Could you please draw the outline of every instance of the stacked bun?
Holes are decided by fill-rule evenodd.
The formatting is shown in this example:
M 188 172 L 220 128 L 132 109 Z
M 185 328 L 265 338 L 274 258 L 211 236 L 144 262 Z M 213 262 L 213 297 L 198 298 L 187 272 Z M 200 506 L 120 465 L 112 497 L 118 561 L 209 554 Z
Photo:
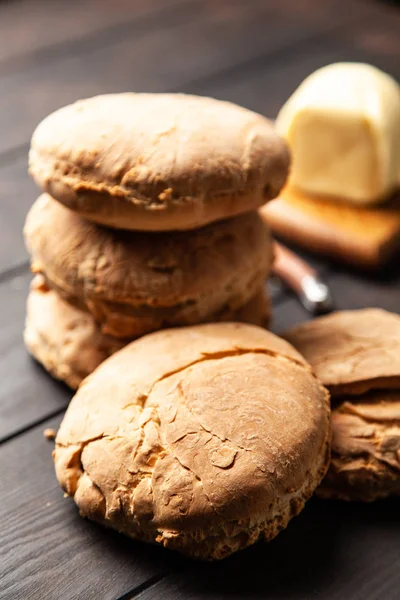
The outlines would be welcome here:
M 28 214 L 25 230 L 26 243 L 32 258 L 32 271 L 37 274 L 30 293 L 25 338 L 28 349 L 48 370 L 74 388 L 105 358 L 135 338 L 162 328 L 216 321 L 240 320 L 266 326 L 269 316 L 269 303 L 263 287 L 273 259 L 271 238 L 256 209 L 278 194 L 287 177 L 289 158 L 286 147 L 266 118 L 229 103 L 186 95 L 128 93 L 102 96 L 80 101 L 53 113 L 39 125 L 33 136 L 30 157 L 30 171 L 43 192 Z
M 286 339 L 300 351 L 312 366 L 317 376 L 330 392 L 332 397 L 332 459 L 328 473 L 317 492 L 322 498 L 335 498 L 351 501 L 371 501 L 393 495 L 400 495 L 400 316 L 380 309 L 369 308 L 360 310 L 340 311 L 297 326 L 285 334 Z

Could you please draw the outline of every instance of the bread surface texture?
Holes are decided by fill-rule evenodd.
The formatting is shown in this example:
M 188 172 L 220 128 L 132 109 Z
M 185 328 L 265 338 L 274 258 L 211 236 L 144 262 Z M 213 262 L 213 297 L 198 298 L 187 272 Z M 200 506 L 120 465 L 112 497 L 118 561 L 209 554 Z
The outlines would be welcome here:
M 318 377 L 329 390 L 332 396 L 340 396 L 344 394 L 360 394 L 372 389 L 383 388 L 400 389 L 400 316 L 378 308 L 368 308 L 359 310 L 338 311 L 302 324 L 284 333 L 284 337 L 297 348 L 310 363 Z
M 77 389 L 82 380 L 107 358 L 122 347 L 129 341 L 103 334 L 90 313 L 81 310 L 63 300 L 58 294 L 47 286 L 43 276 L 37 274 L 32 282 L 27 302 L 27 311 L 24 335 L 25 345 L 32 356 L 54 377 L 63 381 L 73 389 Z
M 29 159 L 30 172 L 38 185 L 68 207 L 96 222 L 123 229 L 154 230 L 192 229 L 257 208 L 277 195 L 285 182 L 289 166 L 289 154 L 285 143 L 275 131 L 272 123 L 262 116 L 234 104 L 209 98 L 178 94 L 146 94 L 125 93 L 103 95 L 79 101 L 56 111 L 41 122 L 33 134 Z
M 299 512 L 325 473 L 329 459 L 330 421 L 328 395 L 302 357 L 285 341 L 260 328 L 242 324 L 226 323 L 203 325 L 153 333 L 130 344 L 106 361 L 83 382 L 68 409 L 57 436 L 54 457 L 57 476 L 64 491 L 74 498 L 82 515 L 138 539 L 158 543 L 199 559 L 220 559 L 263 538 L 271 539 Z
M 295 327 L 284 335 L 310 363 L 322 383 L 330 390 L 332 397 L 332 456 L 329 470 L 317 492 L 320 497 L 357 501 L 369 501 L 400 494 L 400 316 L 380 309 L 370 308 L 361 310 L 338 312 Z
M 372 501 L 394 495 L 400 495 L 400 391 L 388 391 L 384 390 L 360 396 L 355 403 L 354 396 L 344 400 L 332 410 L 332 458 L 329 472 L 316 492 L 321 498 L 335 498 L 350 501 Z
M 64 299 L 82 309 L 89 311 L 100 325 L 103 333 L 123 338 L 139 336 L 161 328 L 220 320 L 223 314 L 235 311 L 244 306 L 261 288 L 270 270 L 273 259 L 272 238 L 257 212 L 248 213 L 189 232 L 166 232 L 158 233 L 121 231 L 95 225 L 62 206 L 44 193 L 33 205 L 27 217 L 24 233 L 27 246 L 32 258 L 32 270 L 45 276 L 48 285 L 57 291 Z

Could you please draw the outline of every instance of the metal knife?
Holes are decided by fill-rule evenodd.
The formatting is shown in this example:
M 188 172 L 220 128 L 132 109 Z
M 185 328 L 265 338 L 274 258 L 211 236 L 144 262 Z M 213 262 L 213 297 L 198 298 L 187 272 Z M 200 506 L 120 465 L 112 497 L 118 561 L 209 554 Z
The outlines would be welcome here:
M 332 294 L 329 287 L 316 270 L 309 265 L 302 259 L 293 252 L 281 244 L 275 241 L 274 246 L 275 259 L 273 265 L 272 274 L 279 278 L 285 285 L 295 293 L 302 304 L 307 310 L 313 314 L 320 314 L 330 312 L 334 309 Z

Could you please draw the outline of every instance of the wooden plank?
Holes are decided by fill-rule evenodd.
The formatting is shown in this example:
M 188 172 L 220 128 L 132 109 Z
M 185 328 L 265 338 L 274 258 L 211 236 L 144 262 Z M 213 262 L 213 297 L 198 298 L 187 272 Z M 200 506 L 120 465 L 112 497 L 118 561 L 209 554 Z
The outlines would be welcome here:
M 280 108 L 303 80 L 307 76 L 318 68 L 330 63 L 344 61 L 354 61 L 369 62 L 400 79 L 400 63 L 398 59 L 398 32 L 400 28 L 400 10 L 389 15 L 377 13 L 371 20 L 360 22 L 356 21 L 341 29 L 332 33 L 327 33 L 322 30 L 320 37 L 310 41 L 308 44 L 295 46 L 271 58 L 263 57 L 248 65 L 247 69 L 227 74 L 209 82 L 203 81 L 195 82 L 188 87 L 189 92 L 206 94 L 235 102 L 261 113 L 271 118 L 275 118 Z
M 45 427 L 58 428 L 60 419 L 51 420 L 2 446 L 0 450 L 0 462 L 2 466 L 0 494 L 0 527 L 2 534 L 2 542 L 0 546 L 0 597 L 21 600 L 33 599 L 60 600 L 99 600 L 114 600 L 119 596 L 141 585 L 151 577 L 159 577 L 178 563 L 179 558 L 158 548 L 135 542 L 81 519 L 72 500 L 64 498 L 55 476 L 51 455 L 53 444 L 44 438 L 42 432 Z
M 338 266 L 329 273 L 329 280 L 337 309 L 354 309 L 363 308 L 368 306 L 373 307 L 377 306 L 393 312 L 400 313 L 400 273 L 397 260 L 391 270 L 384 271 L 373 276 L 342 268 Z
M 42 0 L 20 0 L 12 2 L 0 2 L 0 69 L 15 67 L 16 59 L 26 59 L 27 53 L 31 61 L 43 55 L 43 50 L 54 52 L 59 46 L 63 47 L 67 43 L 72 44 L 83 38 L 95 35 L 102 35 L 104 31 L 122 24 L 141 22 L 147 17 L 163 17 L 165 12 L 180 6 L 185 0 L 113 0 L 113 2 L 100 2 L 96 0 Z
M 311 17 L 308 12 L 293 12 L 294 0 L 270 3 L 258 0 L 244 3 L 239 0 L 221 0 L 188 7 L 189 17 L 180 20 L 174 15 L 166 15 L 163 20 L 146 29 L 128 29 L 120 36 L 112 35 L 109 41 L 106 34 L 93 44 L 86 46 L 72 45 L 69 52 L 63 57 L 28 65 L 17 72 L 0 76 L 0 87 L 2 94 L 0 100 L 0 153 L 27 143 L 36 124 L 51 111 L 76 99 L 101 93 L 131 90 L 140 91 L 192 90 L 189 81 L 207 78 L 212 74 L 234 67 L 238 63 L 288 47 L 294 42 L 298 43 L 333 27 L 329 11 L 315 11 L 319 18 Z M 269 93 L 265 90 L 258 100 L 262 103 L 262 112 L 270 111 Z M 336 11 L 335 26 L 347 19 L 347 11 Z M 207 93 L 210 89 L 198 83 L 196 89 L 200 93 Z M 326 6 L 332 6 L 334 0 L 327 0 Z M 245 93 L 239 102 L 247 101 Z
M 28 288 L 31 277 L 28 272 L 23 275 L 12 278 L 0 284 L 0 379 L 2 383 L 0 391 L 0 441 L 65 408 L 70 400 L 72 394 L 66 387 L 49 377 L 46 372 L 29 357 L 22 340 L 22 334 L 25 315 L 25 305 Z
M 5 270 L 27 261 L 28 257 L 25 249 L 22 232 L 26 214 L 39 192 L 27 172 L 27 155 L 23 156 L 9 164 L 0 165 L 0 195 L 1 199 L 0 208 L 0 274 Z
M 52 54 L 59 48 L 64 50 L 65 44 L 72 45 L 81 40 L 103 35 L 121 26 L 122 30 L 131 24 L 146 21 L 149 17 L 162 19 L 168 11 L 183 11 L 183 5 L 198 4 L 202 0 L 115 0 L 111 3 L 97 0 L 72 0 L 66 4 L 63 0 L 20 0 L 16 2 L 4 2 L 0 4 L 0 68 L 8 67 L 9 62 L 14 68 L 16 59 L 36 60 L 51 49 Z M 332 0 L 309 0 L 300 4 L 294 0 L 282 0 L 282 2 L 269 2 L 271 16 L 284 11 L 289 17 L 293 16 L 299 21 L 306 21 L 313 24 L 332 22 L 338 19 L 342 21 L 351 18 L 356 11 L 358 15 L 368 14 L 371 9 L 364 0 L 354 0 L 346 12 L 339 15 Z M 231 2 L 219 0 L 211 6 L 213 11 L 217 10 L 224 17 L 231 12 Z M 252 13 L 256 21 L 259 4 L 251 0 L 247 4 L 247 15 Z M 210 6 L 205 6 L 208 12 Z
M 290 293 L 287 293 L 282 296 L 274 303 L 272 315 L 271 330 L 275 333 L 279 334 L 285 330 L 295 325 L 310 319 L 312 318 L 312 314 L 305 309 L 294 295 Z
M 278 600 L 293 598 L 300 600 L 315 598 L 327 600 L 362 600 L 397 600 L 400 587 L 400 558 L 399 554 L 400 522 L 398 518 L 398 500 L 381 501 L 367 505 L 322 501 L 312 499 L 302 513 L 291 522 L 289 528 L 268 544 L 259 544 L 215 565 L 187 563 L 181 572 L 169 576 L 136 597 L 142 600 L 220 600 L 230 598 L 244 598 Z

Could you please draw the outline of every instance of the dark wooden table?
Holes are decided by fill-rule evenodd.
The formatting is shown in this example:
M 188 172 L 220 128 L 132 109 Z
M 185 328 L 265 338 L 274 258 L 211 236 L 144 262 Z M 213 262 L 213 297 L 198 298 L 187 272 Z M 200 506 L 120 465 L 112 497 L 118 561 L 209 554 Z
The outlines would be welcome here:
M 52 444 L 41 435 L 46 426 L 57 428 L 72 394 L 45 374 L 27 355 L 22 342 L 25 302 L 30 277 L 21 232 L 25 214 L 38 193 L 27 174 L 27 153 L 30 136 L 38 121 L 53 110 L 76 99 L 100 93 L 122 91 L 183 91 L 232 100 L 272 117 L 303 78 L 322 64 L 343 60 L 367 60 L 400 78 L 399 41 L 400 11 L 394 2 L 315 0 L 40 0 L 0 1 L 0 441 L 0 599 L 44 600 L 138 598 L 176 600 L 211 600 L 235 598 L 362 600 L 400 599 L 400 501 L 392 500 L 364 506 L 312 500 L 282 535 L 268 545 L 261 544 L 217 564 L 197 564 L 167 551 L 135 542 L 80 519 L 72 501 L 64 499 L 55 478 L 51 458 Z M 395 265 L 375 279 L 303 253 L 330 281 L 338 308 L 380 307 L 400 311 L 400 270 Z M 274 329 L 278 331 L 309 317 L 289 292 L 274 290 Z

